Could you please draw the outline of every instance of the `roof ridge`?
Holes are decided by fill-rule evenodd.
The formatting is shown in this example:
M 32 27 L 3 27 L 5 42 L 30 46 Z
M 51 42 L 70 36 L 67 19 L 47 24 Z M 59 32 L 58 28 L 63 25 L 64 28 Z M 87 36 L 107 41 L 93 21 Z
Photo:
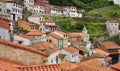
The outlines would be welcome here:
M 24 45 L 16 44 L 2 39 L 0 39 L 0 44 L 2 44 L 6 46 L 11 46 L 9 47 L 17 48 L 25 50 L 36 53 L 42 55 L 46 57 L 49 55 L 45 53 L 35 49 Z

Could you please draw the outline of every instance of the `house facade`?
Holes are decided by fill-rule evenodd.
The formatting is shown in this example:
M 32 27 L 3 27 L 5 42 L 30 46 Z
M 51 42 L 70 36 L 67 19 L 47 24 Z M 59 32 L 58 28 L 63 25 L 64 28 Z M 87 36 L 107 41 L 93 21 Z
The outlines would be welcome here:
M 114 2 L 114 4 L 119 5 L 120 5 L 120 0 L 113 0 Z
M 67 33 L 60 31 L 54 31 L 53 33 L 61 37 L 62 37 L 63 41 L 63 48 L 68 47 L 69 42 L 68 44 L 68 38 Z
M 42 20 L 44 21 L 40 21 L 40 28 L 42 32 L 52 32 L 57 30 L 57 26 L 54 21 L 50 20 Z
M 50 14 L 50 7 L 49 0 L 36 0 L 36 4 L 37 3 L 43 6 L 44 6 L 45 12 L 45 14 Z
M 79 63 L 81 59 L 79 57 L 79 51 L 75 48 L 71 46 L 69 47 L 67 47 L 54 52 L 50 54 L 47 60 L 49 60 L 45 63 L 48 64 L 54 64 L 68 62 L 72 62 Z
M 61 49 L 62 47 L 63 49 L 63 38 L 53 33 L 50 33 L 48 37 L 48 42 L 58 45 L 56 46 Z
M 28 11 L 29 11 L 33 13 L 34 9 L 33 11 L 34 7 L 34 0 L 24 0 L 24 7 L 28 9 Z
M 51 6 L 51 8 L 50 15 L 55 16 L 62 16 L 63 14 L 63 8 L 59 6 Z
M 106 24 L 106 28 L 108 33 L 110 37 L 118 35 L 119 31 L 119 24 L 117 20 L 109 20 L 104 24 Z
M 7 17 L 8 16 L 6 6 L 6 2 L 2 1 L 0 1 L 0 16 L 4 17 L 2 16 Z
M 10 40 L 10 31 L 11 29 L 10 24 L 10 20 L 8 20 L 4 18 L 1 18 L 0 16 L 0 38 L 6 40 Z
M 18 20 L 18 27 L 22 30 L 30 31 L 31 30 L 39 30 L 40 28 L 38 27 L 41 27 L 37 24 L 30 22 L 29 22 L 22 20 Z
M 70 6 L 67 6 L 63 7 L 63 16 L 68 17 L 82 17 L 82 13 L 80 12 L 78 12 L 77 7 L 72 6 L 68 7 Z
M 112 58 L 112 62 L 113 64 L 119 62 L 120 60 L 120 53 L 119 55 L 120 46 L 113 42 L 98 42 L 97 45 L 97 47 L 109 53 L 111 58 Z
M 19 19 L 22 19 L 22 13 L 23 7 L 20 5 L 12 1 L 6 1 L 6 7 L 9 12 L 10 16 L 10 19 L 16 21 Z
M 44 6 L 41 5 L 37 3 L 34 3 L 34 10 L 33 8 L 34 12 L 32 13 L 37 14 L 44 14 L 45 13 Z
M 40 25 L 40 21 L 46 20 L 45 19 L 42 15 L 38 14 L 34 14 L 28 17 L 28 19 L 29 22 L 32 22 L 37 24 Z
M 14 35 L 14 43 L 17 43 L 23 45 L 28 45 L 26 46 L 30 45 L 35 42 L 36 39 L 32 37 L 24 35 L 25 34 L 18 34 L 20 33 Z

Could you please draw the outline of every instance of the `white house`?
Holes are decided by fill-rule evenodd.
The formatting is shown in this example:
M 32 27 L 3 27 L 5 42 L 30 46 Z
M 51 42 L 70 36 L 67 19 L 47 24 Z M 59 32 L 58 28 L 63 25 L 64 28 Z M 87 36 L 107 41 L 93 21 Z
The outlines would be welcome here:
M 53 64 L 67 62 L 73 62 L 78 63 L 82 60 L 79 58 L 79 51 L 75 48 L 71 46 L 66 48 L 65 48 L 52 53 L 49 55 L 48 60 L 46 63 L 47 64 Z
M 7 1 L 6 5 L 7 11 L 7 13 L 8 11 L 10 15 L 10 19 L 13 20 L 17 21 L 18 19 L 22 19 L 22 13 L 23 7 L 20 5 L 12 1 Z
M 70 7 L 67 6 L 63 7 L 63 16 L 68 17 L 82 17 L 82 13 L 77 11 L 77 7 L 72 6 Z
M 58 6 L 51 6 L 51 9 L 50 14 L 53 16 L 62 16 L 63 14 L 63 8 Z
M 46 20 L 45 19 L 42 15 L 38 14 L 34 14 L 28 17 L 28 19 L 29 22 L 32 22 L 37 24 L 40 25 L 40 21 Z
M 10 40 L 10 21 L 6 19 L 0 17 L 0 38 L 6 40 Z
M 15 34 L 14 37 L 14 43 L 16 43 L 24 45 L 30 45 L 35 42 L 36 39 L 32 37 L 19 33 L 17 34 Z
M 57 26 L 54 21 L 50 20 L 42 20 L 44 21 L 40 21 L 40 28 L 42 32 L 52 32 L 56 30 L 57 30 Z
M 119 5 L 120 5 L 120 0 L 113 0 L 114 2 L 114 4 Z
M 45 13 L 44 8 L 45 7 L 39 4 L 35 3 L 34 4 L 33 13 L 36 14 L 44 14 Z
M 36 39 L 35 43 L 36 42 L 46 42 L 47 41 L 46 34 L 41 32 L 42 31 L 36 30 L 32 30 L 30 31 L 25 35 L 30 36 Z
M 24 7 L 28 9 L 28 11 L 32 12 L 33 13 L 34 4 L 34 0 L 24 0 Z
M 110 37 L 115 36 L 119 34 L 119 24 L 117 20 L 109 20 L 104 24 L 106 24 L 106 28 L 108 33 Z

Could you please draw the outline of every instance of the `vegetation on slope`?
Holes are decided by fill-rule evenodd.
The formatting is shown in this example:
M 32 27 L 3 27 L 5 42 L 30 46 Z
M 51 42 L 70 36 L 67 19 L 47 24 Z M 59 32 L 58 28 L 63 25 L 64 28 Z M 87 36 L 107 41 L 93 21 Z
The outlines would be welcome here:
M 104 41 L 111 41 L 117 43 L 119 46 L 120 44 L 120 38 L 117 36 L 111 38 L 107 40 Z
M 102 7 L 107 6 L 113 4 L 113 2 L 112 1 L 104 0 L 49 0 L 50 4 L 60 6 L 75 6 L 79 8 L 83 8 L 84 9 L 89 10 Z
M 106 33 L 105 29 L 106 31 L 105 24 L 102 23 L 98 21 L 96 24 L 96 22 L 92 23 L 94 22 L 90 20 L 92 19 L 86 18 L 51 18 L 55 21 L 56 21 L 57 24 L 61 26 L 61 28 L 68 32 L 81 32 L 84 26 L 86 26 L 88 30 L 88 33 L 91 35 L 101 35 L 106 34 Z
M 112 6 L 104 7 L 102 8 L 93 10 L 87 13 L 86 12 L 87 16 L 97 17 L 98 18 L 107 19 L 105 20 L 110 19 L 115 19 L 120 17 L 120 6 L 114 5 Z

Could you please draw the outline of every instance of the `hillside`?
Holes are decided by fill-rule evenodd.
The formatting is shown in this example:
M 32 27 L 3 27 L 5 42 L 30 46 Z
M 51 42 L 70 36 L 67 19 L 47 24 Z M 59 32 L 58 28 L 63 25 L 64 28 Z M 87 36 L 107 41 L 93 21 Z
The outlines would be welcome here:
M 79 8 L 82 8 L 88 10 L 92 10 L 93 9 L 102 7 L 107 6 L 113 4 L 113 2 L 112 1 L 104 0 L 49 0 L 50 4 L 60 6 L 75 6 Z
M 101 18 L 106 20 L 109 19 L 115 19 L 120 17 L 120 6 L 112 5 L 114 6 L 109 6 L 101 8 L 96 9 L 88 12 L 87 14 L 86 12 L 86 16 L 93 17 Z

